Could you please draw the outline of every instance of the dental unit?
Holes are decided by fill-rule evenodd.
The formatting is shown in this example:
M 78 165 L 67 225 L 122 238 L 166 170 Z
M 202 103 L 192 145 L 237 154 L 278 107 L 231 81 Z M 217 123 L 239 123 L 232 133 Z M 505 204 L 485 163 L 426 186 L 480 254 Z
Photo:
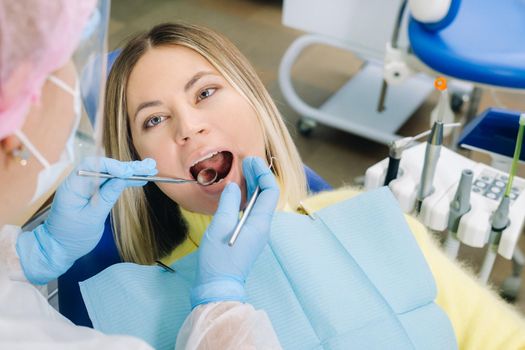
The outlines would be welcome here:
M 384 184 L 385 186 L 389 185 L 391 181 L 396 179 L 398 176 L 399 164 L 401 160 L 402 155 L 405 150 L 416 145 L 416 141 L 427 136 L 431 133 L 430 129 L 415 136 L 402 138 L 395 141 L 390 144 L 389 149 L 388 167 L 387 168 Z M 458 123 L 443 124 L 444 129 L 458 127 L 462 124 Z
M 434 191 L 433 186 L 434 176 L 436 172 L 437 163 L 439 159 L 443 140 L 443 116 L 445 112 L 446 104 L 448 104 L 448 96 L 446 80 L 440 77 L 435 80 L 434 86 L 440 91 L 440 96 L 438 104 L 438 115 L 427 140 L 425 155 L 417 199 L 416 210 L 418 214 L 421 210 L 422 201 Z
M 521 114 L 519 121 L 519 128 L 516 142 L 515 149 L 508 180 L 506 185 L 505 192 L 498 206 L 491 219 L 491 229 L 488 244 L 489 244 L 482 267 L 480 271 L 480 278 L 483 282 L 487 282 L 493 267 L 497 254 L 498 247 L 500 243 L 502 235 L 502 231 L 510 224 L 509 215 L 509 209 L 511 200 L 510 196 L 514 178 L 517 170 L 517 166 L 520 158 L 522 144 L 525 126 L 525 114 Z
M 459 252 L 460 242 L 457 237 L 457 232 L 461 218 L 471 209 L 470 197 L 473 179 L 473 172 L 469 168 L 462 171 L 460 180 L 454 199 L 450 204 L 450 212 L 448 222 L 448 234 L 444 246 L 446 254 L 450 257 L 455 258 Z

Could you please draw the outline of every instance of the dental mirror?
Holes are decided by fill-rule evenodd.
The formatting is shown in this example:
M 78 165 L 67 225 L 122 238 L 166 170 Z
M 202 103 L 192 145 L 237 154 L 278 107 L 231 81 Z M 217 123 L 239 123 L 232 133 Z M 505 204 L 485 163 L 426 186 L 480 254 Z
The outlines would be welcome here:
M 196 180 L 183 179 L 179 178 L 164 177 L 150 176 L 132 176 L 125 178 L 125 180 L 146 181 L 153 182 L 174 183 L 178 184 L 189 183 L 196 183 L 203 186 L 208 186 L 214 183 L 218 176 L 217 171 L 212 168 L 205 168 L 200 171 L 197 176 Z M 77 174 L 80 176 L 96 177 L 103 178 L 115 178 L 116 176 L 103 172 L 98 172 L 82 170 L 78 170 Z
M 217 178 L 218 174 L 216 170 L 212 168 L 206 168 L 201 170 L 198 174 L 196 179 L 199 184 L 203 186 L 207 186 L 213 184 Z

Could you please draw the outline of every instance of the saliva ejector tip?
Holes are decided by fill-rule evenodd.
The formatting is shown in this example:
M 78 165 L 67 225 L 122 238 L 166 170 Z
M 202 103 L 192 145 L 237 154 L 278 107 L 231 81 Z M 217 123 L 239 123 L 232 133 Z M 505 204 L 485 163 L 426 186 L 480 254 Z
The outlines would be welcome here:
M 435 88 L 440 91 L 443 91 L 447 89 L 447 82 L 445 78 L 440 76 L 435 79 L 434 84 Z

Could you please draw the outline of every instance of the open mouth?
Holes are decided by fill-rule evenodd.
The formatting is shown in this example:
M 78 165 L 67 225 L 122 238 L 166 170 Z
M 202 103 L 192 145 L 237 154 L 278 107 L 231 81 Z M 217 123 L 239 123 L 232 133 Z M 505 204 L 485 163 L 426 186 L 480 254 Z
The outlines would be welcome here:
M 217 177 L 214 182 L 217 183 L 226 177 L 227 177 L 231 170 L 233 159 L 233 154 L 228 151 L 222 151 L 220 152 L 216 152 L 212 154 L 207 158 L 199 161 L 194 164 L 190 167 L 190 172 L 194 179 L 196 179 L 200 171 L 207 168 L 215 170 L 217 174 Z

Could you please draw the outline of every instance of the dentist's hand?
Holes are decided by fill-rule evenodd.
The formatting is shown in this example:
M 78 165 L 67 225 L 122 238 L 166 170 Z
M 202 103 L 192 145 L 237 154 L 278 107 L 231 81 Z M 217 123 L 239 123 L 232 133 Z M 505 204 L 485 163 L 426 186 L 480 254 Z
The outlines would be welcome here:
M 230 247 L 228 242 L 239 218 L 239 210 L 241 199 L 241 193 L 239 187 L 234 183 L 228 184 L 222 193 L 217 211 L 210 225 L 202 238 L 198 253 L 198 267 L 196 279 L 191 292 L 191 300 L 192 308 L 205 303 L 221 301 L 245 301 L 245 295 L 244 284 L 253 264 L 269 241 L 271 220 L 279 198 L 279 188 L 273 174 L 261 158 L 250 158 L 243 160 L 243 172 L 250 191 L 254 189 L 254 185 L 258 185 L 261 191 L 234 245 Z
M 23 270 L 28 280 L 35 284 L 44 284 L 56 278 L 68 270 L 75 261 L 91 251 L 98 243 L 103 233 L 105 221 L 110 211 L 124 189 L 129 186 L 144 186 L 146 181 L 127 181 L 123 179 L 132 175 L 153 175 L 157 173 L 156 164 L 153 159 L 146 159 L 142 161 L 124 162 L 108 158 L 96 158 L 92 157 L 85 160 L 78 168 L 74 170 L 58 188 L 47 221 L 32 231 L 22 233 L 17 240 L 17 250 Z M 77 176 L 77 169 L 106 172 L 121 178 L 105 179 Z

